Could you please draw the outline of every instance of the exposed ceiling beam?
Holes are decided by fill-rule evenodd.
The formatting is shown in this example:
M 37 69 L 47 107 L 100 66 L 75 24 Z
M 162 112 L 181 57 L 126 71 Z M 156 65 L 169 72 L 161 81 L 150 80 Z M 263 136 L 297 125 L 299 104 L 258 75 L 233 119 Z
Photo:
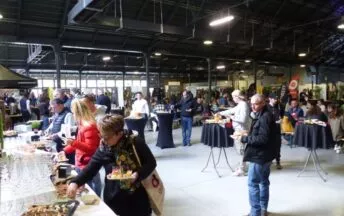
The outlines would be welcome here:
M 65 3 L 62 17 L 60 22 L 60 26 L 57 36 L 59 39 L 62 38 L 62 37 L 64 33 L 65 29 L 64 27 L 67 21 L 68 11 L 70 3 L 70 0 L 65 0 Z
M 21 21 L 22 5 L 22 0 L 18 0 L 18 8 L 17 21 L 16 30 L 16 34 L 17 38 L 20 38 L 20 25 Z
M 173 8 L 167 16 L 166 20 L 163 22 L 166 24 L 170 23 L 173 18 L 175 14 L 178 10 L 178 4 L 183 0 L 177 0 L 174 5 Z
M 135 19 L 138 20 L 142 17 L 143 13 L 149 2 L 149 0 L 144 0 L 141 5 L 141 6 L 139 10 L 136 14 Z

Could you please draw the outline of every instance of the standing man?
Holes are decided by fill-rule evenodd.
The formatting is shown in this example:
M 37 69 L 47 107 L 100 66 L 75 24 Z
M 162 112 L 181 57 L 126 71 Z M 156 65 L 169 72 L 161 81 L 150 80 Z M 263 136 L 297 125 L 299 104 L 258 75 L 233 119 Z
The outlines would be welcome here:
M 149 109 L 148 102 L 144 99 L 142 94 L 141 92 L 137 92 L 135 96 L 136 98 L 136 99 L 132 106 L 132 111 L 138 113 L 140 113 L 144 118 L 148 120 L 149 113 Z
M 231 119 L 232 121 L 233 128 L 235 132 L 246 131 L 250 130 L 249 129 L 250 123 L 250 109 L 248 104 L 245 100 L 245 97 L 243 93 L 239 90 L 233 90 L 232 95 L 233 101 L 237 104 L 234 108 L 218 113 L 221 115 Z M 241 159 L 239 166 L 233 174 L 235 176 L 245 176 L 246 174 L 246 164 Z M 241 140 L 234 140 L 235 147 L 238 153 L 243 156 L 244 154 L 245 145 L 244 145 L 239 141 Z
M 71 126 L 69 127 L 75 126 L 75 122 L 72 114 L 69 110 L 69 109 L 65 107 L 63 102 L 61 99 L 57 98 L 58 99 L 54 99 L 51 103 L 51 106 L 54 114 L 52 122 L 48 128 L 47 127 L 46 132 L 49 138 L 53 140 L 56 144 L 56 151 L 58 152 L 62 151 L 64 147 L 63 146 L 62 144 L 63 142 L 59 135 L 61 131 L 62 124 L 65 124 Z M 74 155 L 75 157 L 75 154 L 66 155 L 70 163 L 74 164 L 75 160 Z
M 229 105 L 228 100 L 228 93 L 224 93 L 222 97 L 220 98 L 219 105 L 221 106 L 225 106 L 225 107 Z
M 175 108 L 180 108 L 181 110 L 181 116 L 182 130 L 183 142 L 183 146 L 191 146 L 191 135 L 192 131 L 193 115 L 195 107 L 195 102 L 192 95 L 190 91 L 184 90 L 180 102 L 175 105 Z
M 68 97 L 63 89 L 56 89 L 54 92 L 54 98 L 57 98 L 63 101 L 64 107 L 68 109 L 70 112 L 71 108 L 71 105 L 72 99 L 71 99 Z
M 111 102 L 110 98 L 106 95 L 104 94 L 102 90 L 98 90 L 98 96 L 96 100 L 96 104 L 101 105 L 103 105 L 107 107 L 106 112 L 106 114 L 110 113 L 111 109 Z
M 281 114 L 278 102 L 278 98 L 276 94 L 272 93 L 269 96 L 269 101 L 268 110 L 272 113 L 274 122 L 276 123 L 277 130 L 276 137 L 276 168 L 280 170 L 282 167 L 280 163 L 281 151 L 281 125 L 280 127 L 281 119 Z
M 269 186 L 270 184 L 269 179 L 271 162 L 275 157 L 276 152 L 275 148 L 277 128 L 271 112 L 269 112 L 267 107 L 265 104 L 264 95 L 256 94 L 251 99 L 251 105 L 252 111 L 251 116 L 253 119 L 250 130 L 248 134 L 235 135 L 231 136 L 235 139 L 240 139 L 242 143 L 247 144 L 244 156 L 244 160 L 249 162 L 248 178 L 249 198 L 251 209 L 249 216 L 268 216 L 267 212 L 269 199 Z
M 21 111 L 22 117 L 25 122 L 29 121 L 31 118 L 31 110 L 30 106 L 29 93 L 27 92 L 25 92 L 23 96 L 20 100 L 18 106 L 19 110 Z

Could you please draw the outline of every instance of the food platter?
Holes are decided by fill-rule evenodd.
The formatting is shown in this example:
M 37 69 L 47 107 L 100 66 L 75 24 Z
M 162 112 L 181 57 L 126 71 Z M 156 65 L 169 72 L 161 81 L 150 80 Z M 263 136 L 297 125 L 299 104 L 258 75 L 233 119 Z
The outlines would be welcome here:
M 136 178 L 132 176 L 133 172 L 131 170 L 129 171 L 123 172 L 119 169 L 115 169 L 111 172 L 113 173 L 108 174 L 107 177 L 108 180 L 115 180 L 119 181 L 132 180 Z
M 3 132 L 4 137 L 14 137 L 18 136 L 18 133 L 16 131 L 12 130 L 8 130 Z
M 75 212 L 77 208 L 79 205 L 79 201 L 73 200 L 69 200 L 71 201 L 61 202 L 56 202 L 52 204 L 37 205 L 33 205 L 29 207 L 27 211 L 22 214 L 22 216 L 72 216 Z

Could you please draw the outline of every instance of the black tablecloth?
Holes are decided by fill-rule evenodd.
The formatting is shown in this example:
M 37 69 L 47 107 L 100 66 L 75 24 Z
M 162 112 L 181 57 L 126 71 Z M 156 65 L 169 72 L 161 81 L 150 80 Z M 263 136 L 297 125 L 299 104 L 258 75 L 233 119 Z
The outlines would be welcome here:
M 124 109 L 111 109 L 110 113 L 113 114 L 121 115 L 124 116 Z
M 157 114 L 159 122 L 159 129 L 157 143 L 156 145 L 161 148 L 174 148 L 175 146 L 173 141 L 172 130 L 173 120 L 174 114 L 168 113 L 161 113 Z
M 304 147 L 311 149 L 315 149 L 319 148 L 324 149 L 332 148 L 334 144 L 332 136 L 331 129 L 329 126 L 323 127 L 324 126 L 314 125 L 300 124 L 296 126 L 294 134 L 294 138 L 293 142 L 294 144 L 299 146 Z
M 234 143 L 232 138 L 228 137 L 233 134 L 234 130 L 231 128 L 225 128 L 217 124 L 204 124 L 202 130 L 201 142 L 205 144 L 206 145 L 214 147 L 232 147 Z
M 125 121 L 126 124 L 128 129 L 137 131 L 138 132 L 138 136 L 144 139 L 145 139 L 144 133 L 144 129 L 147 121 L 145 118 L 135 119 L 130 118 L 126 118 Z

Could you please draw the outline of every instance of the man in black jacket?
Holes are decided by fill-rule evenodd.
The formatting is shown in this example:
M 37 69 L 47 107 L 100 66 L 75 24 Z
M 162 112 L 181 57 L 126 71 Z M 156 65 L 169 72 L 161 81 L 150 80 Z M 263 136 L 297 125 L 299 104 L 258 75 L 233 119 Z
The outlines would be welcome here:
M 98 90 L 98 94 L 99 94 L 96 100 L 96 104 L 101 105 L 103 105 L 107 107 L 106 112 L 107 114 L 110 113 L 111 109 L 111 102 L 110 98 L 106 95 L 104 94 L 102 90 Z
M 186 146 L 191 146 L 191 134 L 192 130 L 193 116 L 196 106 L 191 92 L 186 90 L 183 92 L 183 96 L 180 102 L 175 105 L 175 108 L 180 108 L 181 110 L 181 121 L 182 127 L 183 145 Z
M 271 162 L 276 157 L 276 146 L 275 148 L 277 128 L 271 112 L 269 112 L 265 102 L 264 96 L 257 94 L 251 98 L 251 105 L 252 111 L 251 116 L 253 119 L 249 133 L 236 136 L 237 139 L 241 139 L 241 142 L 247 144 L 244 155 L 244 160 L 249 162 L 248 178 L 249 194 L 249 198 L 251 209 L 249 216 L 267 216 L 267 211 L 269 199 L 269 186 L 270 184 L 269 179 Z

